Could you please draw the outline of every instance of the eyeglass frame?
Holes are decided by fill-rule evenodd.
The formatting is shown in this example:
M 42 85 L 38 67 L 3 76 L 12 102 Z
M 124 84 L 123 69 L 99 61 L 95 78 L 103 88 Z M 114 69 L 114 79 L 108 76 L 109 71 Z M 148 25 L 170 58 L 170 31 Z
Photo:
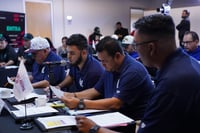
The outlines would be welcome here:
M 186 45 L 190 44 L 196 40 L 191 40 L 193 41 L 182 41 L 181 43 L 182 45 Z
M 134 50 L 138 49 L 136 47 L 139 45 L 147 44 L 152 42 L 159 41 L 157 40 L 150 40 L 150 41 L 138 42 L 140 43 L 133 42 L 132 45 Z

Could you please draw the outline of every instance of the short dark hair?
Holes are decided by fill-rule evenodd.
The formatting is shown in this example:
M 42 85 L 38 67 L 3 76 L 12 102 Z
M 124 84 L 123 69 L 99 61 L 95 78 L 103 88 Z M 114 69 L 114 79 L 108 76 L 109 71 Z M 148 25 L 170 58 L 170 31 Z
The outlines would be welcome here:
M 119 21 L 115 24 L 117 25 L 121 25 L 123 24 Z
M 185 12 L 188 17 L 190 14 L 190 12 L 186 9 L 182 11 Z
M 67 39 L 66 40 L 69 38 L 67 36 L 63 36 L 61 40 Z
M 100 30 L 100 28 L 99 27 L 95 27 L 94 30 L 94 32 L 96 32 Z
M 111 55 L 109 56 L 114 57 L 117 52 L 121 53 L 122 54 L 123 54 L 123 50 L 121 46 L 121 43 L 117 40 L 113 38 L 109 37 L 111 36 L 107 36 L 105 37 L 101 40 L 99 42 L 96 46 L 96 51 L 98 52 L 107 51 L 108 55 Z
M 198 40 L 199 42 L 199 37 L 197 33 L 193 31 L 187 31 L 183 34 L 186 35 L 191 34 L 193 41 Z
M 159 14 L 153 14 L 155 15 L 145 16 L 136 21 L 134 26 L 138 31 L 138 33 L 145 34 L 151 37 L 153 38 L 151 39 L 164 38 L 168 36 L 173 37 L 175 36 L 175 25 L 171 16 L 167 15 Z
M 76 47 L 80 50 L 85 50 L 83 49 L 88 50 L 88 46 L 86 37 L 84 35 L 80 34 L 73 34 L 68 38 L 67 45 L 69 46 L 73 46 L 71 45 L 78 46 Z

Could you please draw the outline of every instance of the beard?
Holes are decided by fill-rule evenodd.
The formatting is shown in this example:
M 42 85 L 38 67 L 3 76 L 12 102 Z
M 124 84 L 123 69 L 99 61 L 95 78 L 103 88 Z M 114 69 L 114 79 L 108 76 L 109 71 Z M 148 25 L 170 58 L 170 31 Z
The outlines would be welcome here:
M 79 57 L 74 63 L 70 64 L 73 66 L 77 66 L 81 63 L 83 59 L 82 60 L 82 56 L 81 53 Z

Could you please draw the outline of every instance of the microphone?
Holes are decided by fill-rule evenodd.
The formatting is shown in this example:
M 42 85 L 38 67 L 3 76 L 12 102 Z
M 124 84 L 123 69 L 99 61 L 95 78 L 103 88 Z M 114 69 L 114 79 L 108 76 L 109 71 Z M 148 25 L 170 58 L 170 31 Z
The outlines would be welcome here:
M 50 65 L 51 66 L 56 65 L 65 66 L 69 64 L 69 61 L 61 60 L 62 61 L 57 61 L 49 62 L 48 61 L 46 62 L 41 63 L 44 65 Z

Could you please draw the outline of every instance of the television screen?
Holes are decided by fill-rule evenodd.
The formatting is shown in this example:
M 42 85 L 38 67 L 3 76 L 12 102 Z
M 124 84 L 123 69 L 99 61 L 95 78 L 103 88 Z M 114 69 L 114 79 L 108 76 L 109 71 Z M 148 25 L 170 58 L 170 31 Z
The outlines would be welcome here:
M 18 47 L 22 45 L 23 45 L 22 39 L 25 31 L 25 15 L 24 13 L 10 12 L 4 11 L 0 11 L 0 34 L 3 34 L 9 37 L 10 41 L 9 44 L 13 46 L 14 47 Z

